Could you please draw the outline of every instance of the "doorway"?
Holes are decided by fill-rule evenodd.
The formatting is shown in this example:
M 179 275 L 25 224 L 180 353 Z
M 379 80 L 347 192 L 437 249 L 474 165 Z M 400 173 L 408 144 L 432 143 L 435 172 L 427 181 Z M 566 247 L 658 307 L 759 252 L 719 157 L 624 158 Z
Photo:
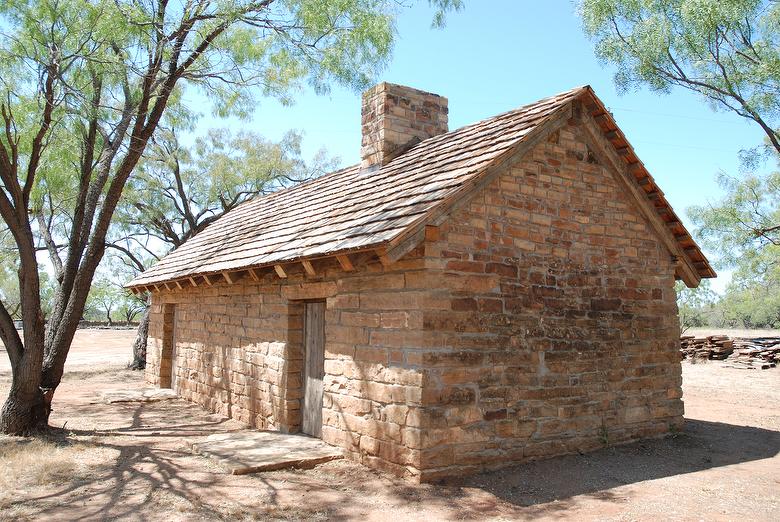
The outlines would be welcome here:
M 171 349 L 170 347 L 171 359 L 171 369 L 170 388 L 174 391 L 176 391 L 177 381 L 178 351 L 177 345 L 176 322 L 176 309 L 174 305 L 172 312 L 170 339 Z
M 325 331 L 325 301 L 320 301 L 304 303 L 304 333 L 303 337 L 304 351 L 304 363 L 303 376 L 304 396 L 302 418 L 302 431 L 307 434 L 319 438 L 322 432 L 322 418 L 324 363 Z
M 162 344 L 160 356 L 160 387 L 175 389 L 176 381 L 176 362 L 177 356 L 176 352 L 175 325 L 175 305 L 167 303 L 163 305 L 163 321 Z

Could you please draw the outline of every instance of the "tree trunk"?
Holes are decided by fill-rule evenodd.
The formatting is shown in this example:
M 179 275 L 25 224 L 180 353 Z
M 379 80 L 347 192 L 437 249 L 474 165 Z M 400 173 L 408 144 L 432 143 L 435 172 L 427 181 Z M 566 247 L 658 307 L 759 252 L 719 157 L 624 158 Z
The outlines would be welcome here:
M 137 334 L 133 347 L 133 361 L 130 366 L 130 369 L 137 370 L 144 370 L 146 366 L 147 343 L 150 317 L 150 311 L 151 307 L 147 304 L 138 327 Z
M 44 393 L 40 388 L 32 392 L 26 392 L 18 387 L 12 387 L 0 413 L 0 432 L 11 435 L 25 436 L 35 431 L 45 429 L 48 425 L 50 410 L 49 402 L 45 398 Z

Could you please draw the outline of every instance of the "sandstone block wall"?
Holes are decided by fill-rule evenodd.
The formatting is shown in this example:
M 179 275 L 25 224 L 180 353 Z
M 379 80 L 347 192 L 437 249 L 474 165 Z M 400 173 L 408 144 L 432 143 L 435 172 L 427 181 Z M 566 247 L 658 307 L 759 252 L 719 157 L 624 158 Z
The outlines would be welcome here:
M 609 444 L 665 433 L 682 422 L 681 377 L 678 322 L 674 288 L 674 266 L 671 257 L 608 168 L 596 158 L 576 120 L 517 161 L 511 162 L 496 180 L 447 220 L 438 241 L 425 245 L 430 268 L 426 276 L 432 305 L 423 311 L 424 345 L 430 348 L 421 361 L 424 368 L 423 401 L 425 412 L 422 452 L 424 480 L 478 470 L 546 456 L 590 450 Z
M 421 249 L 386 270 L 375 258 L 354 263 L 362 268 L 352 274 L 344 273 L 335 262 L 322 262 L 316 266 L 321 275 L 310 279 L 301 272 L 291 271 L 287 280 L 280 280 L 271 270 L 263 275 L 257 283 L 245 276 L 233 284 L 221 283 L 153 294 L 148 355 L 147 378 L 151 383 L 168 387 L 170 380 L 161 369 L 171 367 L 169 339 L 176 339 L 177 392 L 184 398 L 257 428 L 297 432 L 301 425 L 302 373 L 303 361 L 302 336 L 303 301 L 325 299 L 325 366 L 322 440 L 341 447 L 360 462 L 403 476 L 420 476 L 420 409 L 422 398 L 422 374 L 419 364 L 422 349 L 422 307 L 427 306 L 425 292 L 419 289 L 424 262 Z

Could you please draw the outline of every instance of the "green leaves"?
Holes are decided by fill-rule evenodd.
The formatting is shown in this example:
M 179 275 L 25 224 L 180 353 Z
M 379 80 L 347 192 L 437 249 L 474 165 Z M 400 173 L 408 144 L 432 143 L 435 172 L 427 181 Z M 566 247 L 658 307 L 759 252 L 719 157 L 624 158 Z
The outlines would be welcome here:
M 688 213 L 697 228 L 697 236 L 704 247 L 719 254 L 720 266 L 731 267 L 746 263 L 756 256 L 763 255 L 762 250 L 771 247 L 780 248 L 780 173 L 776 172 L 765 176 L 748 175 L 739 179 L 722 174 L 718 176 L 718 182 L 727 195 L 715 204 L 690 207 Z
M 616 66 L 615 81 L 620 89 L 625 90 L 644 85 L 661 92 L 668 92 L 671 87 L 678 86 L 697 92 L 716 108 L 734 112 L 757 123 L 767 135 L 775 149 L 780 153 L 780 136 L 777 132 L 780 104 L 780 3 L 764 0 L 581 0 L 578 5 L 585 31 L 595 42 L 597 56 L 605 62 Z
M 335 169 L 339 161 L 321 151 L 308 164 L 301 156 L 301 133 L 290 131 L 278 142 L 272 142 L 255 133 L 243 132 L 234 133 L 227 129 L 214 129 L 196 140 L 192 148 L 182 147 L 174 131 L 161 129 L 142 164 L 138 174 L 128 187 L 124 201 L 115 220 L 113 235 L 117 238 L 134 237 L 134 242 L 152 237 L 161 248 L 160 254 L 179 245 L 215 219 L 253 196 L 265 194 Z

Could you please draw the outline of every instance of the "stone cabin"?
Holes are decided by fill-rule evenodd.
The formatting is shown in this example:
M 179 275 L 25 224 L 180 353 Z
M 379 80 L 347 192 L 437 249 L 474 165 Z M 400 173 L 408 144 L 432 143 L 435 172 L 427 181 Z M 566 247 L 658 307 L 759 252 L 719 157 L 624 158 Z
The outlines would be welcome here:
M 134 290 L 152 293 L 147 379 L 155 385 L 173 388 L 181 397 L 259 429 L 306 433 L 342 448 L 347 455 L 369 466 L 425 481 L 660 435 L 683 424 L 678 321 L 674 287 L 676 278 L 691 286 L 716 275 L 592 88 L 581 87 L 450 132 L 446 97 L 383 82 L 362 96 L 361 163 L 245 203 L 211 225 L 127 285 Z

